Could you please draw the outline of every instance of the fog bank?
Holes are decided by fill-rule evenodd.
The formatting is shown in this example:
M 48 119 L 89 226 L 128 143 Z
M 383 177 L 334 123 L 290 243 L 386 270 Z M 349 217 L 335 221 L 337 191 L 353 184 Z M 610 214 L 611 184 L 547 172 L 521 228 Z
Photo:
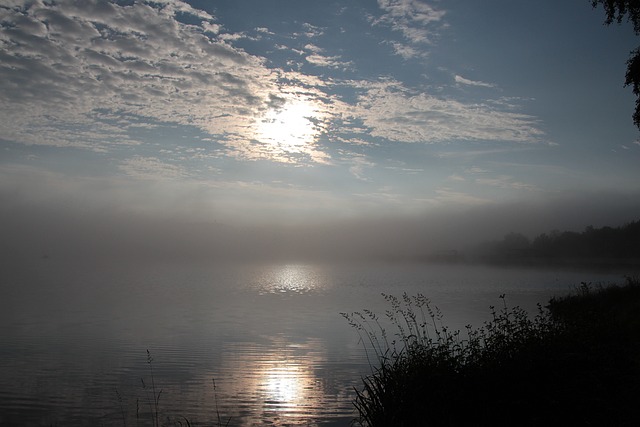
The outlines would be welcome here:
M 462 251 L 482 241 L 500 238 L 512 230 L 530 236 L 555 229 L 581 231 L 587 226 L 617 226 L 640 218 L 640 196 L 628 194 L 586 194 L 543 202 L 525 202 L 467 207 L 456 206 L 442 207 L 415 214 L 363 214 L 349 217 L 299 218 L 294 222 L 258 220 L 254 223 L 211 220 L 204 220 L 201 216 L 173 210 L 142 210 L 129 206 L 97 202 L 86 196 L 35 198 L 27 194 L 3 190 L 0 194 L 0 223 L 3 239 L 0 255 L 7 268 L 25 268 L 33 262 L 100 262 L 137 263 L 183 261 L 225 262 L 242 261 L 274 261 L 293 262 L 316 261 L 359 261 L 388 259 L 416 259 L 435 252 L 454 250 Z

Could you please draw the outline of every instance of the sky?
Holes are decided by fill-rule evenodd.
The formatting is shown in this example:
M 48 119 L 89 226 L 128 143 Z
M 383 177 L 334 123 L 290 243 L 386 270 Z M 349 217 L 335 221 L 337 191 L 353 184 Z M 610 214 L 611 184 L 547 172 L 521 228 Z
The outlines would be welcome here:
M 640 218 L 640 133 L 631 120 L 636 98 L 623 82 L 628 54 L 640 44 L 630 24 L 604 26 L 604 10 L 592 9 L 590 0 L 482 0 L 315 0 L 175 0 L 137 1 L 5 0 L 0 3 L 0 213 L 5 253 L 54 253 L 62 247 L 74 247 L 77 253 L 151 252 L 217 255 L 246 251 L 333 252 L 344 246 L 363 252 L 382 245 L 392 252 L 448 249 L 474 240 L 516 231 L 531 235 L 551 230 L 622 224 Z

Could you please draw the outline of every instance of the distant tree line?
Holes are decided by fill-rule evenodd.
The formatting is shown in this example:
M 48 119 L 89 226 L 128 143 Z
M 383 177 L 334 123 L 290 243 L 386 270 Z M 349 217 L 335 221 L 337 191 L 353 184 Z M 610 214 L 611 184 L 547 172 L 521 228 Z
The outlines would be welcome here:
M 640 220 L 616 228 L 610 227 L 595 228 L 589 225 L 583 232 L 559 231 L 553 231 L 539 235 L 532 240 L 519 233 L 512 232 L 507 234 L 502 240 L 486 242 L 479 246 L 476 256 L 483 261 L 503 263 L 581 263 L 589 262 L 607 264 L 640 264 Z

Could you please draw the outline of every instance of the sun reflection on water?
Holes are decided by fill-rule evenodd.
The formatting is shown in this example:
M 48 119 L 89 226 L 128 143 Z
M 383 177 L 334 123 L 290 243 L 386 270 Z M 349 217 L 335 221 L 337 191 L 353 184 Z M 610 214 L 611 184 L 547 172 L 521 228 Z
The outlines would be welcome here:
M 302 294 L 325 291 L 328 284 L 323 278 L 321 267 L 302 264 L 287 264 L 279 266 L 275 266 L 261 272 L 260 276 L 251 282 L 251 286 L 256 288 L 260 294 L 283 294 L 287 293 L 296 294 Z
M 220 410 L 227 416 L 231 416 L 237 425 L 264 425 L 287 426 L 296 425 L 305 426 L 316 425 L 316 420 L 325 419 L 330 414 L 345 413 L 351 409 L 350 399 L 344 390 L 337 390 L 323 371 L 317 368 L 326 363 L 326 354 L 320 341 L 312 340 L 296 344 L 281 336 L 272 338 L 269 344 L 260 346 L 252 343 L 237 343 L 225 350 L 226 356 L 223 361 L 223 373 L 232 378 L 217 380 L 220 400 L 224 403 Z
M 266 398 L 265 403 L 277 410 L 285 411 L 293 407 L 298 407 L 304 404 L 306 400 L 305 391 L 313 389 L 313 378 L 305 368 L 299 364 L 295 363 L 287 363 L 280 365 L 272 361 L 271 366 L 265 366 L 263 388 L 264 394 Z

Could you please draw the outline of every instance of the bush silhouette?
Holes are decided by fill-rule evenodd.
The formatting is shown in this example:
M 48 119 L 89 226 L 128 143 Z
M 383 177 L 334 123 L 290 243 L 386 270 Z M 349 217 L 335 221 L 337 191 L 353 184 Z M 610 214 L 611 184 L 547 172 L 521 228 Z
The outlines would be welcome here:
M 468 326 L 465 334 L 447 329 L 438 310 L 423 295 L 395 297 L 384 295 L 391 306 L 385 316 L 393 326 L 395 332 L 391 336 L 376 314 L 370 311 L 343 314 L 362 337 L 368 351 L 373 351 L 372 373 L 363 379 L 363 390 L 357 390 L 355 405 L 359 413 L 358 424 L 366 426 L 428 426 L 597 425 L 634 425 L 637 421 L 634 412 L 640 402 L 640 365 L 638 307 L 640 300 L 640 283 L 630 279 L 626 287 L 594 288 L 584 284 L 576 295 L 551 300 L 547 308 L 538 307 L 538 314 L 532 318 L 520 307 L 508 308 L 503 294 L 501 309 L 492 308 L 492 319 L 479 328 Z

